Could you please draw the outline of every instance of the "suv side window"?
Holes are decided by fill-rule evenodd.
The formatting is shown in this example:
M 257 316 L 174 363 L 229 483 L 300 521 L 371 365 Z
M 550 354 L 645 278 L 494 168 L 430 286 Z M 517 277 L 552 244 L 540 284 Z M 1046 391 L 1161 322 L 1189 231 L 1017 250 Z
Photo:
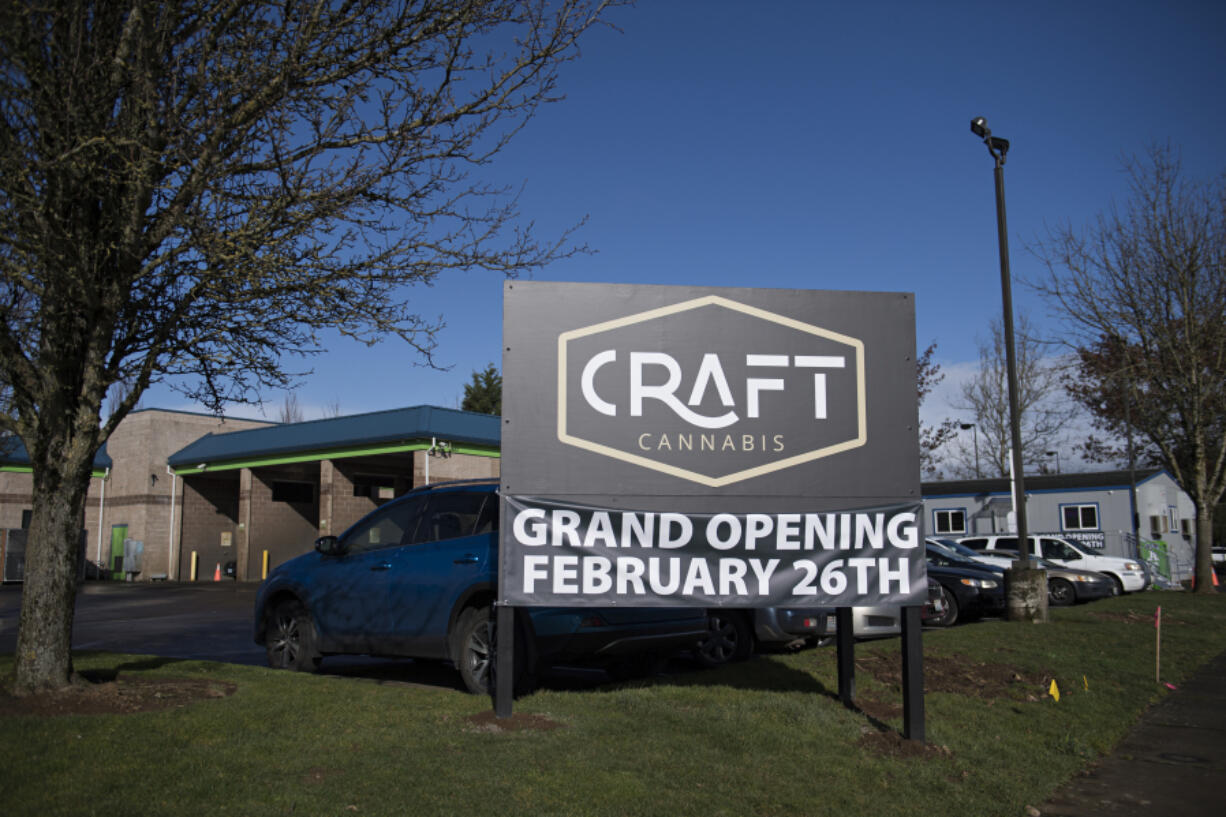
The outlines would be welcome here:
M 1018 540 L 1016 536 L 1001 536 L 996 539 L 994 547 L 996 549 L 1018 551 Z
M 1041 538 L 1043 553 L 1046 558 L 1052 558 L 1067 561 L 1073 561 L 1082 559 L 1081 554 L 1061 541 L 1055 539 Z
M 987 538 L 970 538 L 959 540 L 961 544 L 973 550 L 981 551 L 986 549 L 987 542 Z
M 425 496 L 414 496 L 387 505 L 372 513 L 358 523 L 344 535 L 343 543 L 350 552 L 360 552 L 401 545 L 412 541 L 425 505 Z
M 497 533 L 499 529 L 499 519 L 500 515 L 499 498 L 497 493 L 491 492 L 485 495 L 485 502 L 482 508 L 474 533 L 479 534 Z
M 485 493 L 469 491 L 445 491 L 430 494 L 425 514 L 412 541 L 416 543 L 447 540 L 472 535 L 475 529 L 486 498 Z

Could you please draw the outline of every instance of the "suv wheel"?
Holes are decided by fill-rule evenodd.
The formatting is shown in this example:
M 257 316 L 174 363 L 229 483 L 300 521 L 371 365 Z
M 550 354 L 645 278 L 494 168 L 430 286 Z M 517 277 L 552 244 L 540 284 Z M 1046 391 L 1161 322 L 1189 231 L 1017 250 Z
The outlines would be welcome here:
M 279 603 L 269 617 L 266 628 L 265 643 L 268 662 L 271 667 L 299 671 L 316 671 L 322 658 L 316 647 L 314 629 L 308 612 L 301 602 L 291 599 Z
M 497 636 L 491 608 L 472 607 L 465 610 L 457 619 L 455 660 L 467 691 L 473 694 L 490 694 L 492 673 L 494 669 Z M 535 682 L 534 674 L 531 670 L 535 662 L 533 647 L 518 613 L 515 622 L 516 635 L 513 689 L 515 695 L 527 694 L 533 689 Z
M 697 658 L 703 666 L 712 667 L 735 661 L 746 660 L 753 653 L 753 634 L 744 615 L 737 611 L 729 610 L 709 610 L 708 615 L 708 631 L 699 643 L 697 649 Z
M 468 691 L 474 694 L 488 694 L 494 648 L 493 637 L 493 626 L 490 620 L 490 611 L 480 608 L 470 608 L 461 615 L 458 622 L 458 640 L 457 663 L 463 681 Z

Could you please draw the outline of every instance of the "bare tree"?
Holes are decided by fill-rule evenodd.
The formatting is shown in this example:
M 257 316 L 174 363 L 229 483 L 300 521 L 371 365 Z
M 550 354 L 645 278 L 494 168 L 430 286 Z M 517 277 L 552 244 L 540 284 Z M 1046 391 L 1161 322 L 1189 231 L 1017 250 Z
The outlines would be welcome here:
M 1065 425 L 1076 413 L 1076 407 L 1062 398 L 1059 366 L 1043 356 L 1043 347 L 1035 337 L 1028 319 L 1023 313 L 1016 322 L 1016 343 L 1018 390 L 1023 461 L 1038 462 L 1048 448 L 1060 442 Z M 979 455 L 985 471 L 994 476 L 1008 476 L 1012 445 L 1004 339 L 1000 319 L 993 319 L 990 325 L 991 339 L 979 345 L 980 368 L 976 375 L 961 386 L 961 401 L 954 407 L 974 415 L 979 437 Z M 955 447 L 960 475 L 975 474 L 975 457 L 963 442 Z
M 931 476 L 936 476 L 940 473 L 941 458 L 939 451 L 957 433 L 957 424 L 953 419 L 945 418 L 936 425 L 928 425 L 921 420 L 919 428 L 920 458 L 922 472 Z M 918 403 L 922 405 L 925 399 L 939 383 L 943 381 L 945 376 L 940 370 L 940 365 L 932 361 L 937 344 L 932 342 L 917 359 L 917 381 Z
M 106 403 L 105 416 L 110 417 L 123 407 L 128 396 L 135 386 L 129 381 L 121 380 L 114 383 L 109 390 Z M 125 410 L 130 411 L 139 408 L 140 403 L 139 399 Z
M 1126 161 L 1132 192 L 1124 207 L 1111 209 L 1083 232 L 1066 225 L 1052 230 L 1035 251 L 1048 267 L 1048 276 L 1034 284 L 1072 329 L 1070 342 L 1079 353 L 1087 389 L 1083 401 L 1101 422 L 1118 433 L 1125 420 L 1156 451 L 1159 461 L 1190 496 L 1197 510 L 1197 591 L 1212 592 L 1211 552 L 1214 509 L 1226 485 L 1226 174 L 1199 184 L 1184 179 L 1177 154 L 1170 147 L 1153 147 L 1145 159 Z
M 1076 364 L 1065 374 L 1064 385 L 1069 395 L 1087 410 L 1093 430 L 1077 448 L 1077 452 L 1087 461 L 1107 464 L 1122 469 L 1133 465 L 1141 467 L 1162 467 L 1158 447 L 1136 434 L 1132 418 L 1135 408 L 1129 398 L 1133 368 L 1128 359 L 1136 352 L 1128 349 L 1121 339 L 1108 337 L 1093 345 L 1076 349 Z
M 288 391 L 285 395 L 277 417 L 278 421 L 282 423 L 297 423 L 302 422 L 305 418 L 296 392 L 292 391 Z
M 343 416 L 341 403 L 339 398 L 335 398 L 322 407 L 321 414 L 322 418 L 338 418 Z
M 455 269 L 480 268 L 514 276 L 573 251 L 566 236 L 542 242 L 519 220 L 514 197 L 474 181 L 468 174 L 491 160 L 542 103 L 555 100 L 559 66 L 577 55 L 576 39 L 599 22 L 602 0 L 356 0 L 340 3 L 250 0 L 184 0 L 174 3 L 51 0 L 0 4 L 0 353 L 1 428 L 19 435 L 31 455 L 34 495 L 14 687 L 20 692 L 66 685 L 72 670 L 69 648 L 75 590 L 73 555 L 95 453 L 152 382 L 165 381 L 217 412 L 228 402 L 256 402 L 262 389 L 288 387 L 296 376 L 284 359 L 318 351 L 319 331 L 326 327 L 367 342 L 400 337 L 429 361 L 439 323 L 410 310 L 405 289 Z M 118 381 L 133 385 L 104 423 L 99 416 L 107 390 Z

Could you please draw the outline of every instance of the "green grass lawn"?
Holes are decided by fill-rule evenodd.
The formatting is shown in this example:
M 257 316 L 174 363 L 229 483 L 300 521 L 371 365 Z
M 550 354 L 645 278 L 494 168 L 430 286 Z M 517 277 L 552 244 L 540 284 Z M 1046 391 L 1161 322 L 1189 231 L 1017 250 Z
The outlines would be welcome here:
M 542 691 L 517 701 L 515 709 L 559 728 L 504 731 L 472 718 L 489 712 L 490 701 L 450 690 L 278 672 L 251 667 L 91 653 L 75 658 L 78 670 L 119 670 L 123 678 L 174 677 L 207 678 L 236 685 L 235 694 L 170 710 L 123 715 L 37 717 L 19 714 L 0 718 L 0 802 L 6 815 L 496 815 L 1006 815 L 1017 817 L 1119 740 L 1148 704 L 1169 692 L 1154 680 L 1154 609 L 1163 605 L 1163 680 L 1177 684 L 1200 664 L 1226 648 L 1226 594 L 1208 597 L 1154 592 L 1053 611 L 1048 626 L 985 622 L 924 634 L 925 658 L 932 670 L 926 699 L 928 752 L 900 752 L 901 692 L 883 671 L 900 659 L 897 639 L 858 645 L 857 691 L 866 713 L 845 710 L 836 700 L 834 648 L 763 657 L 717 671 L 702 671 L 583 691 Z M 1059 703 L 1046 694 L 1053 677 L 1062 691 Z M 11 674 L 12 656 L 0 657 L 0 674 Z

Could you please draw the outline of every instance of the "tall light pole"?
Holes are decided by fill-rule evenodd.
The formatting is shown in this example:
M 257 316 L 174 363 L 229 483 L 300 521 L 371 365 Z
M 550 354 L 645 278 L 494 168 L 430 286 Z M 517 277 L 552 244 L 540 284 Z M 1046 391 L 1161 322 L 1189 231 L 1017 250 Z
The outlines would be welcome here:
M 976 477 L 982 479 L 982 474 L 980 464 L 977 429 L 977 423 L 959 423 L 960 430 L 974 429 L 974 444 Z
M 1008 615 L 1011 620 L 1047 621 L 1046 579 L 1043 571 L 1031 570 L 1029 560 L 1030 547 L 1028 533 L 1020 425 L 1019 397 L 1006 221 L 1003 168 L 1010 145 L 1008 140 L 992 135 L 984 117 L 975 117 L 970 124 L 972 133 L 982 139 L 993 158 L 1002 295 L 1003 329 L 1005 338 L 1013 470 L 1015 482 L 1015 510 L 1018 540 L 1018 557 L 1009 573 L 1008 592 Z

